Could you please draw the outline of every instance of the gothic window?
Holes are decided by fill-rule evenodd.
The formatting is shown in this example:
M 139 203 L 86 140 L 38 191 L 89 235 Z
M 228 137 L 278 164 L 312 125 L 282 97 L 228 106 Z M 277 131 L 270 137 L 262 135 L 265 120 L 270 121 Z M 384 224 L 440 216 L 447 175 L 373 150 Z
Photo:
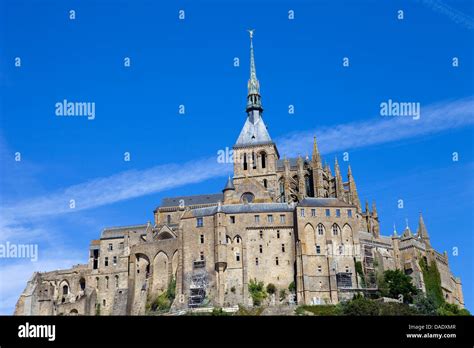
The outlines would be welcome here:
M 282 203 L 283 201 L 284 203 L 286 199 L 285 194 L 285 187 L 284 183 L 282 179 L 280 179 L 279 184 L 279 189 Z
M 243 157 L 243 169 L 244 171 L 248 169 L 247 158 L 247 156 L 244 152 Z
M 338 235 L 339 229 L 338 225 L 337 224 L 333 224 L 332 228 L 333 234 L 334 236 Z
M 320 224 L 319 223 L 317 227 L 318 231 L 318 235 L 324 235 L 324 227 L 321 223 Z
M 238 236 L 234 239 L 236 239 L 236 243 L 239 244 L 241 240 L 239 236 Z
M 63 288 L 63 295 L 68 295 L 69 291 L 69 289 L 68 285 L 64 285 Z
M 241 197 L 241 202 L 244 203 L 252 203 L 255 197 L 251 192 L 245 192 Z
M 306 175 L 304 179 L 305 181 L 305 188 L 306 196 L 313 196 L 311 195 L 312 191 L 311 188 L 311 184 L 309 175 Z
M 261 152 L 260 154 L 261 160 L 261 168 L 264 168 L 262 169 L 266 168 L 266 154 L 265 152 Z

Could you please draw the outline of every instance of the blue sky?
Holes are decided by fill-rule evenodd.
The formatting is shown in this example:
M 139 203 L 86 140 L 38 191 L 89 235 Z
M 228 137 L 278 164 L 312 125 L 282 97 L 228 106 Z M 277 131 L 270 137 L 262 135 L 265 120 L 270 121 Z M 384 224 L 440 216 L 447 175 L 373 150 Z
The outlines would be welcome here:
M 312 137 L 316 135 L 325 158 L 333 168 L 336 155 L 345 176 L 348 162 L 342 161 L 342 153 L 348 152 L 361 199 L 376 200 L 383 234 L 391 234 L 394 223 L 401 232 L 407 218 L 412 230 L 416 231 L 418 215 L 421 210 L 435 249 L 448 251 L 451 269 L 462 278 L 466 306 L 474 310 L 473 239 L 473 125 L 474 121 L 473 10 L 472 1 L 225 1 L 225 5 L 215 1 L 44 1 L 0 0 L 0 242 L 39 243 L 39 261 L 4 259 L 0 261 L 0 314 L 10 314 L 32 271 L 65 268 L 87 260 L 89 241 L 98 238 L 103 227 L 142 223 L 153 219 L 152 212 L 164 196 L 220 192 L 230 167 L 216 163 L 217 150 L 232 147 L 245 121 L 246 84 L 249 74 L 249 45 L 247 29 L 254 28 L 257 75 L 260 80 L 265 122 L 283 157 L 310 154 Z M 421 120 L 380 117 L 380 103 L 389 100 L 421 103 Z M 64 100 L 96 103 L 96 119 L 55 117 L 55 104 Z M 14 162 L 14 152 L 21 152 L 22 162 Z M 124 57 L 131 57 L 131 67 L 124 68 Z M 123 160 L 124 151 L 132 154 L 130 163 Z M 404 20 L 397 20 L 397 10 L 404 10 Z M 76 10 L 76 20 L 69 20 L 69 10 Z M 185 20 L 178 20 L 178 10 L 185 10 Z M 459 67 L 452 67 L 452 57 L 459 57 Z M 69 199 L 76 199 L 76 209 L 69 209 Z M 344 56 L 350 59 L 350 67 L 342 66 Z M 177 113 L 180 104 L 185 105 L 185 115 Z M 295 105 L 295 114 L 288 114 L 288 105 Z M 397 208 L 397 200 L 404 199 L 404 209 Z M 288 20 L 288 10 L 294 10 L 294 20 Z M 21 67 L 15 67 L 15 57 L 21 58 Z M 453 152 L 460 154 L 457 163 L 452 160 Z M 233 65 L 235 56 L 241 60 L 238 68 Z M 454 247 L 459 248 L 459 256 L 451 255 Z

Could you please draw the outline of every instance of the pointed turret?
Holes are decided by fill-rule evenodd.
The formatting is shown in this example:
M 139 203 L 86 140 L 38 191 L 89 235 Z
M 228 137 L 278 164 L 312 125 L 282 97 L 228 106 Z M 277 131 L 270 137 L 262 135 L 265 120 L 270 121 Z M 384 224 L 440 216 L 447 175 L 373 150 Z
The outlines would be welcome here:
M 344 190 L 341 173 L 340 174 L 340 169 L 338 164 L 337 157 L 335 159 L 335 168 L 336 188 L 336 197 L 342 200 L 344 199 Z
M 419 217 L 419 221 L 417 233 L 417 237 L 423 241 L 424 241 L 426 245 L 430 246 L 430 239 L 421 213 L 420 211 Z
M 224 189 L 223 188 L 223 192 L 224 192 L 228 190 L 235 190 L 235 188 L 232 180 L 230 176 L 229 175 L 228 180 Z
M 313 145 L 312 162 L 313 175 L 314 195 L 316 197 L 325 197 L 324 191 L 323 172 L 321 159 L 320 154 L 318 149 L 316 137 L 314 137 Z
M 406 219 L 406 227 L 404 231 L 402 236 L 405 238 L 412 238 L 413 236 L 413 235 L 410 228 L 408 223 L 408 219 Z
M 361 211 L 361 206 L 356 186 L 355 181 L 353 177 L 350 165 L 348 167 L 348 175 L 349 187 L 351 199 L 351 204 L 355 205 L 358 209 L 360 213 Z
M 372 206 L 372 215 L 374 218 L 378 218 L 378 215 L 375 201 L 373 201 Z

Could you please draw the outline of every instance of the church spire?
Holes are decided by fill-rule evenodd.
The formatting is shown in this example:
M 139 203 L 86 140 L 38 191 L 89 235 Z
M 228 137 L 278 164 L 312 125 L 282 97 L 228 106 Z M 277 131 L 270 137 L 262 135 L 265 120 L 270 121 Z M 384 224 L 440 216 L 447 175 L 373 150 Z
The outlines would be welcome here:
M 419 219 L 419 223 L 417 233 L 417 237 L 421 239 L 429 246 L 430 246 L 430 239 L 421 213 L 420 211 Z
M 316 136 L 314 136 L 313 144 L 312 161 L 312 170 L 314 190 L 314 197 L 325 197 L 323 177 L 323 171 L 321 157 L 318 148 L 317 143 Z
M 243 146 L 267 144 L 273 144 L 272 141 L 262 117 L 263 110 L 261 102 L 259 83 L 256 74 L 253 43 L 254 30 L 249 30 L 250 38 L 250 77 L 248 81 L 248 90 L 246 110 L 247 114 L 247 119 L 243 127 L 235 145 L 238 147 Z
M 247 110 L 249 112 L 255 110 L 263 111 L 261 103 L 260 89 L 259 82 L 256 75 L 256 71 L 254 54 L 253 41 L 254 30 L 248 30 L 250 37 L 250 78 L 248 82 Z
M 335 161 L 335 165 L 336 185 L 336 197 L 340 199 L 344 200 L 344 189 L 342 179 L 338 162 L 336 156 Z
M 361 206 L 357 190 L 355 182 L 353 177 L 352 172 L 350 165 L 348 167 L 348 175 L 349 187 L 352 203 L 353 204 L 357 207 L 359 212 L 361 212 Z

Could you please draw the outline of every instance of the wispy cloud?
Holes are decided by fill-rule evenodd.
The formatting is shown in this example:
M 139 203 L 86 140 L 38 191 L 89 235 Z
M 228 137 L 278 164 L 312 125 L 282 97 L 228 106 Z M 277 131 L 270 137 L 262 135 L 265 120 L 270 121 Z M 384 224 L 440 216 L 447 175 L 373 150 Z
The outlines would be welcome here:
M 421 117 L 417 120 L 407 117 L 389 117 L 375 116 L 374 120 L 344 124 L 312 130 L 292 133 L 278 140 L 279 152 L 288 156 L 305 155 L 311 148 L 314 136 L 317 136 L 319 149 L 323 153 L 330 153 L 338 151 L 343 151 L 380 144 L 437 133 L 448 130 L 468 126 L 474 124 L 474 96 L 464 99 L 430 105 L 426 107 L 421 106 Z
M 474 19 L 468 15 L 450 6 L 439 0 L 417 0 L 427 7 L 434 11 L 444 15 L 457 24 L 461 25 L 471 30 L 474 29 Z
M 12 225 L 18 221 L 17 214 L 21 212 L 22 221 L 84 210 L 163 191 L 185 185 L 198 183 L 213 178 L 227 175 L 231 169 L 229 164 L 218 164 L 216 156 L 179 164 L 160 165 L 146 170 L 130 170 L 107 177 L 93 179 L 87 182 L 75 185 L 49 195 L 12 203 L 2 209 L 0 225 Z M 385 117 L 377 116 L 377 120 L 344 124 L 301 132 L 292 133 L 277 140 L 280 153 L 290 156 L 305 154 L 311 149 L 313 136 L 317 135 L 321 153 L 327 153 L 364 147 L 432 134 L 474 124 L 474 96 L 470 98 L 435 104 L 422 109 L 420 120 L 404 117 Z M 70 209 L 70 200 L 75 200 L 75 209 Z
M 55 250 L 45 254 L 38 262 L 34 262 L 24 259 L 0 265 L 0 315 L 6 315 L 13 314 L 15 305 L 20 295 L 26 286 L 27 282 L 35 271 L 40 271 L 42 272 L 55 270 L 63 268 L 70 268 L 72 265 L 84 262 L 84 256 L 73 250 L 64 250 L 60 253 L 56 248 Z
M 53 232 L 43 222 L 57 215 L 80 211 L 110 204 L 191 184 L 226 175 L 231 171 L 231 165 L 217 163 L 217 155 L 211 157 L 179 164 L 162 165 L 144 170 L 131 170 L 106 177 L 93 179 L 44 196 L 32 197 L 28 200 L 4 202 L 6 197 L 2 197 L 0 216 L 0 242 L 11 239 L 27 241 L 60 232 Z M 422 109 L 421 119 L 391 118 L 339 125 L 332 127 L 290 134 L 281 138 L 276 141 L 282 154 L 292 156 L 310 151 L 314 133 L 318 136 L 321 152 L 326 153 L 369 146 L 422 136 L 471 125 L 474 123 L 474 98 L 470 98 L 432 105 Z M 39 261 L 33 264 L 29 261 L 22 260 L 0 265 L 0 314 L 11 314 L 18 297 L 34 270 L 50 270 L 58 268 L 66 268 L 81 261 L 82 251 L 69 250 L 67 254 L 57 254 L 58 249 L 54 245 L 54 241 L 49 240 Z M 75 199 L 76 207 L 72 210 L 69 205 L 71 199 Z

